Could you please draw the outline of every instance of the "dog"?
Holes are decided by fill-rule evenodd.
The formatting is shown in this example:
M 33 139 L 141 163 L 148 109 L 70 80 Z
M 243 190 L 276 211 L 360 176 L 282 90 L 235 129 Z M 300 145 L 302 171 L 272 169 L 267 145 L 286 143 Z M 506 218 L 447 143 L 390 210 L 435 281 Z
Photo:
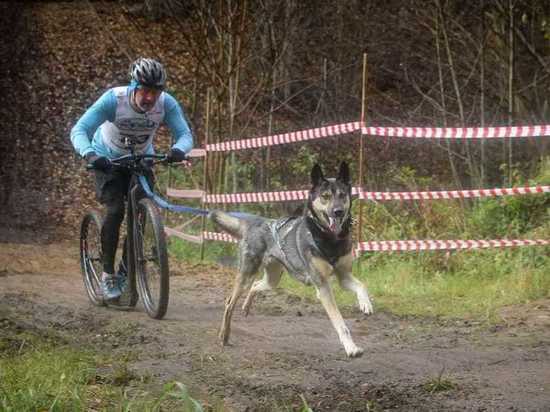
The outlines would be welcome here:
M 366 287 L 352 275 L 352 248 L 351 229 L 352 223 L 351 208 L 352 200 L 351 193 L 350 170 L 346 162 L 341 162 L 337 178 L 325 178 L 320 166 L 316 164 L 311 171 L 311 180 L 312 186 L 303 215 L 272 219 L 251 215 L 240 215 L 236 217 L 225 212 L 215 210 L 209 213 L 209 219 L 226 232 L 240 239 L 239 246 L 239 269 L 235 279 L 232 294 L 226 301 L 219 337 L 223 345 L 228 344 L 232 314 L 240 296 L 246 288 L 250 287 L 242 308 L 247 316 L 254 296 L 259 292 L 275 288 L 279 282 L 284 268 L 293 277 L 306 284 L 313 284 L 317 291 L 317 295 L 336 331 L 348 357 L 360 357 L 364 350 L 355 344 L 334 299 L 329 280 L 332 275 L 336 275 L 340 286 L 356 294 L 361 311 L 366 314 L 370 314 L 374 311 Z M 256 274 L 263 268 L 263 277 L 252 284 Z

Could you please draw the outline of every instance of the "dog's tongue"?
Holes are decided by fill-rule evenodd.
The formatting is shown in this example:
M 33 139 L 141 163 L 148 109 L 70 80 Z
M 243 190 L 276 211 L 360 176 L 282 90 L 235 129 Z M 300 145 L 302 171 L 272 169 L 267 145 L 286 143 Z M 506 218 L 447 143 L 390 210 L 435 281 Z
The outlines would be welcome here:
M 329 217 L 329 229 L 333 232 L 335 232 L 337 227 L 335 218 Z

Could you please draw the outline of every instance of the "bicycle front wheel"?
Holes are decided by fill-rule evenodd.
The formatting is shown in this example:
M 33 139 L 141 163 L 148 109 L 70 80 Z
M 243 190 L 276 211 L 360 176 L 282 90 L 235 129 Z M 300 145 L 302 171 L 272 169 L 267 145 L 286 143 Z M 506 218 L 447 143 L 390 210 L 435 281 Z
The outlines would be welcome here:
M 90 211 L 82 220 L 80 232 L 80 256 L 81 270 L 85 289 L 90 300 L 94 305 L 101 306 L 105 305 L 100 285 L 102 269 L 101 235 L 102 219 L 100 215 L 95 211 Z
M 145 198 L 140 200 L 135 211 L 134 232 L 136 273 L 138 281 L 138 290 L 146 311 L 151 318 L 162 319 L 166 313 L 169 297 L 169 273 L 167 249 L 163 224 L 159 211 L 150 199 Z

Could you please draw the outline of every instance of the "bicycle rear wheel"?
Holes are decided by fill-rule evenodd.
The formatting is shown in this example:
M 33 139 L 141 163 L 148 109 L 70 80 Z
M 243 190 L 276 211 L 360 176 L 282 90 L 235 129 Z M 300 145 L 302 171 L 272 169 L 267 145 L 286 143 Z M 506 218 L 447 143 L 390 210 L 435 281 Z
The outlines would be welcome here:
M 144 198 L 139 201 L 135 213 L 134 233 L 136 273 L 138 281 L 138 290 L 146 311 L 151 318 L 162 319 L 166 313 L 169 297 L 169 272 L 167 250 L 163 223 L 158 209 L 150 199 Z
M 80 256 L 81 270 L 85 289 L 90 300 L 94 305 L 101 306 L 105 305 L 100 285 L 102 269 L 101 234 L 102 220 L 100 214 L 95 211 L 90 211 L 82 220 L 80 232 Z

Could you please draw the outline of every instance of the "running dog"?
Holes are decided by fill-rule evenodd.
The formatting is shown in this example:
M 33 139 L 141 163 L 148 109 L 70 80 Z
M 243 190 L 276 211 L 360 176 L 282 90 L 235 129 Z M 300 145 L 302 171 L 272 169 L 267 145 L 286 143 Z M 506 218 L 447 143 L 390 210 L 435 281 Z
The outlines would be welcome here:
M 219 335 L 222 344 L 226 345 L 229 339 L 232 313 L 244 289 L 252 285 L 243 305 L 243 311 L 248 314 L 254 295 L 259 292 L 275 288 L 279 282 L 284 268 L 293 277 L 306 284 L 312 284 L 336 331 L 348 357 L 360 357 L 364 349 L 356 346 L 337 306 L 329 282 L 331 275 L 335 274 L 342 288 L 355 292 L 360 308 L 365 314 L 373 313 L 373 308 L 366 287 L 352 275 L 351 200 L 350 170 L 346 162 L 341 162 L 337 178 L 325 178 L 320 165 L 315 165 L 311 172 L 312 187 L 310 191 L 307 206 L 302 216 L 273 219 L 250 215 L 236 217 L 220 211 L 212 211 L 208 216 L 214 223 L 230 234 L 240 239 L 239 248 L 239 268 L 231 296 L 226 300 L 224 313 Z M 262 267 L 264 271 L 263 278 L 253 283 L 254 277 Z

